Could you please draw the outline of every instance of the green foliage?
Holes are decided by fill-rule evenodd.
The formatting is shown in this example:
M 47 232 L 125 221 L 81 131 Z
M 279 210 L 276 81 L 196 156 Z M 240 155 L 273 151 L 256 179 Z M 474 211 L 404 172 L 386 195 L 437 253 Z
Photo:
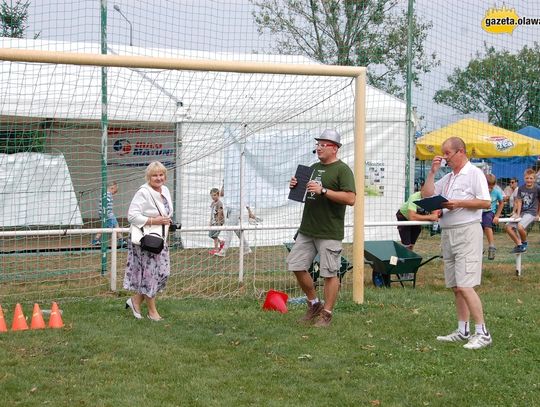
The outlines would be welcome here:
M 271 33 L 275 41 L 274 51 L 283 54 L 297 54 L 304 55 L 326 64 L 368 66 L 368 82 L 376 87 L 398 96 L 403 96 L 406 77 L 408 26 L 406 10 L 399 10 L 399 2 L 395 0 L 367 0 L 363 1 L 345 0 L 250 0 L 258 9 L 252 13 L 260 33 L 267 32 Z M 421 20 L 414 15 L 412 26 L 413 49 L 412 56 L 414 60 L 412 78 L 415 85 L 420 86 L 418 75 L 429 71 L 439 64 L 435 54 L 427 55 L 423 45 L 432 24 Z
M 515 55 L 507 51 L 496 51 L 494 47 L 485 47 L 485 55 L 477 53 L 476 58 L 472 59 L 465 69 L 457 68 L 448 78 L 450 88 L 438 90 L 433 98 L 437 103 L 447 105 L 462 113 L 481 112 L 488 114 L 489 121 L 495 125 L 511 130 L 516 130 L 527 125 L 540 126 L 540 48 L 537 42 L 531 47 L 526 46 Z
M 28 26 L 26 25 L 28 17 L 28 8 L 30 4 L 30 0 L 16 0 L 16 2 L 3 0 L 0 6 L 0 36 L 5 37 L 20 38 L 24 38 L 24 34 Z M 39 35 L 39 33 L 34 36 L 35 40 Z

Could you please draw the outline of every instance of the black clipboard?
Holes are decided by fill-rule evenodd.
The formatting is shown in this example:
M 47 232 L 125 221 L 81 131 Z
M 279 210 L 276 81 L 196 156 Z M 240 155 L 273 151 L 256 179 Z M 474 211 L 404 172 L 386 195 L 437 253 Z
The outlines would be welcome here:
M 312 168 L 307 166 L 302 165 L 298 165 L 295 175 L 296 180 L 297 178 L 297 183 L 296 187 L 290 190 L 289 194 L 288 199 L 293 200 L 299 202 L 305 202 L 305 199 L 307 191 L 307 184 L 310 180 L 313 174 Z
M 438 209 L 442 209 L 442 204 L 446 202 L 448 202 L 448 200 L 441 195 L 437 195 L 432 197 L 426 198 L 419 200 L 413 202 L 428 212 L 431 212 Z

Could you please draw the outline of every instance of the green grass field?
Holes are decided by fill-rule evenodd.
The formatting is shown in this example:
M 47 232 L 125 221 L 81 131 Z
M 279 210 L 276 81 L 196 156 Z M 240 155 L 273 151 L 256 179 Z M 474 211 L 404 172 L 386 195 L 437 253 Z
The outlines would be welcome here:
M 343 297 L 338 303 L 332 328 L 320 329 L 298 325 L 295 320 L 305 311 L 302 305 L 289 306 L 289 313 L 263 312 L 258 301 L 247 299 L 217 300 L 164 300 L 160 302 L 161 313 L 167 318 L 162 323 L 135 320 L 122 306 L 125 297 L 66 303 L 63 307 L 64 329 L 0 333 L 0 406 L 131 406 L 135 405 L 168 406 L 334 406 L 447 406 L 452 405 L 531 406 L 540 404 L 540 359 L 538 278 L 511 279 L 504 287 L 482 291 L 488 323 L 494 338 L 494 346 L 478 351 L 467 351 L 458 344 L 439 344 L 434 336 L 454 329 L 455 319 L 451 293 L 440 289 L 366 289 L 366 302 L 360 306 Z
M 524 275 L 515 277 L 514 256 L 501 249 L 495 262 L 485 262 L 483 283 L 479 291 L 484 302 L 486 319 L 494 339 L 493 347 L 476 351 L 465 350 L 458 344 L 439 344 L 434 337 L 454 330 L 456 322 L 452 293 L 444 288 L 440 261 L 436 260 L 420 270 L 416 289 L 394 285 L 389 290 L 371 287 L 368 267 L 366 271 L 365 303 L 352 303 L 348 273 L 331 328 L 321 329 L 299 325 L 296 321 L 304 312 L 304 305 L 290 305 L 288 314 L 261 311 L 261 301 L 252 297 L 221 299 L 159 299 L 158 304 L 165 321 L 135 320 L 123 306 L 128 293 L 123 292 L 61 303 L 65 328 L 55 330 L 0 333 L 0 406 L 297 406 L 532 406 L 540 404 L 540 337 L 538 329 L 540 310 L 540 275 L 535 267 L 539 260 L 537 234 L 530 237 L 529 253 L 524 258 Z M 420 253 L 433 253 L 439 239 L 423 236 L 417 247 Z M 3 309 L 10 325 L 13 309 Z M 26 316 L 31 314 L 31 303 L 24 303 Z
M 69 304 L 63 308 L 65 328 L 58 330 L 12 332 L 0 335 L 1 349 L 0 403 L 4 406 L 130 406 L 137 405 L 168 406 L 300 406 L 351 406 L 355 405 L 412 406 L 486 405 L 491 406 L 532 406 L 540 403 L 540 383 L 539 342 L 537 326 L 540 306 L 533 291 L 484 294 L 487 315 L 495 342 L 491 348 L 478 351 L 467 351 L 457 344 L 438 344 L 434 335 L 453 330 L 454 316 L 449 293 L 398 289 L 369 291 L 365 305 L 357 305 L 345 300 L 339 301 L 333 326 L 328 330 L 299 326 L 296 321 L 303 311 L 301 306 L 291 307 L 288 314 L 260 311 L 260 303 L 250 300 L 188 301 L 166 300 L 161 303 L 162 314 L 168 318 L 162 323 L 134 320 L 122 307 L 122 299 L 111 299 Z

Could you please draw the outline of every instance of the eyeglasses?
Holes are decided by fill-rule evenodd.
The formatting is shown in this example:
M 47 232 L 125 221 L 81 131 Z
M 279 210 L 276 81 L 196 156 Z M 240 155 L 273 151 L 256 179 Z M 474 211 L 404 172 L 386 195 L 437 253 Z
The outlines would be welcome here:
M 510 183 L 516 183 L 516 181 L 515 180 L 511 180 Z
M 335 144 L 331 143 L 315 143 L 315 147 L 319 147 L 323 148 L 328 147 L 332 147 L 336 146 Z

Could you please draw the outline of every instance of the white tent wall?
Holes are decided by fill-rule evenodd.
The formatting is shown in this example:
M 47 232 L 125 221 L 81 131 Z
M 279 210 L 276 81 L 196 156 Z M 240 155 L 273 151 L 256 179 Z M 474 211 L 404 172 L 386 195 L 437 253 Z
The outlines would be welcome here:
M 316 156 L 312 155 L 315 139 L 328 124 L 306 123 L 302 125 L 309 132 L 299 132 L 295 138 L 297 145 L 295 150 L 283 141 L 287 133 L 292 133 L 284 127 L 266 131 L 248 140 L 245 147 L 245 174 L 244 187 L 246 191 L 245 201 L 251 205 L 257 216 L 263 218 L 263 225 L 298 225 L 301 218 L 302 204 L 288 200 L 288 183 L 298 164 L 309 165 L 316 161 Z M 404 166 L 406 155 L 404 136 L 405 132 L 405 122 L 396 122 L 372 123 L 368 122 L 366 128 L 367 137 L 366 160 L 367 164 L 376 162 L 386 173 L 379 183 L 384 186 L 384 191 L 381 195 L 364 197 L 365 213 L 365 220 L 371 222 L 390 221 L 395 219 L 395 214 L 404 196 L 405 175 Z M 209 160 L 203 174 L 199 166 L 187 164 L 182 170 L 181 179 L 188 193 L 177 199 L 182 205 L 182 222 L 184 226 L 198 226 L 208 224 L 210 199 L 209 192 L 211 187 L 221 187 L 225 178 L 225 201 L 227 201 L 227 181 L 239 175 L 240 157 L 239 148 L 237 148 L 238 157 L 236 163 L 233 159 Z M 266 245 L 277 245 L 292 239 L 294 229 L 265 231 L 247 231 L 247 237 L 251 244 Z M 352 167 L 354 150 L 352 124 L 334 124 L 341 131 L 343 144 L 340 153 L 341 159 Z M 396 227 L 369 227 L 364 230 L 366 240 L 398 239 Z M 188 247 L 208 247 L 211 242 L 206 232 L 185 234 L 182 242 Z M 265 169 L 261 172 L 266 174 L 266 179 L 253 182 L 254 167 Z M 347 224 L 353 224 L 353 209 L 347 208 Z M 346 241 L 352 242 L 352 228 L 346 232 Z M 269 159 L 279 164 L 279 171 L 272 167 Z M 300 152 L 295 159 L 291 159 L 290 151 Z M 232 246 L 237 246 L 240 241 L 233 236 Z M 388 154 L 388 145 L 392 145 L 392 153 Z M 357 204 L 363 204 L 360 198 Z M 242 220 L 247 224 L 247 217 Z
M 231 143 L 225 139 L 232 129 L 239 131 L 244 123 L 247 127 L 246 166 L 259 167 L 265 163 L 268 184 L 274 189 L 271 201 L 267 190 L 256 190 L 265 197 L 253 207 L 266 224 L 299 224 L 302 207 L 299 203 L 287 201 L 288 181 L 298 164 L 308 165 L 317 159 L 312 153 L 314 138 L 325 128 L 335 128 L 342 133 L 343 146 L 339 156 L 353 168 L 353 84 L 350 78 L 319 77 L 315 79 L 320 86 L 312 86 L 305 77 L 275 76 L 273 80 L 261 74 L 245 75 L 233 73 L 166 71 L 108 68 L 108 98 L 107 113 L 109 122 L 107 179 L 119 181 L 120 190 L 114 201 L 117 217 L 124 218 L 133 193 L 144 181 L 144 164 L 156 159 L 180 165 L 169 172 L 168 186 L 175 195 L 177 218 L 186 226 L 206 226 L 209 220 L 210 188 L 220 187 L 231 168 L 226 166 L 224 153 Z M 52 122 L 46 144 L 46 151 L 60 151 L 65 155 L 84 219 L 96 218 L 101 190 L 101 71 L 99 67 L 0 62 L 4 94 L 0 104 L 0 122 L 11 123 L 14 116 L 20 122 L 51 118 Z M 369 86 L 366 91 L 366 180 L 371 194 L 364 198 L 366 221 L 394 221 L 394 214 L 404 197 L 406 149 L 405 103 Z M 0 46 L 78 52 L 99 52 L 99 45 L 1 38 Z M 297 56 L 207 54 L 196 52 L 196 58 L 248 60 L 311 64 L 312 60 Z M 247 232 L 257 238 L 256 244 L 277 244 L 290 239 L 292 232 L 288 230 L 280 232 Z M 130 47 L 130 53 L 149 56 L 190 57 L 191 50 L 152 50 Z M 182 234 L 185 247 L 208 247 L 210 242 L 206 232 Z M 395 228 L 365 228 L 366 240 L 398 238 Z M 131 149 L 139 142 L 152 144 L 142 158 L 121 149 L 126 139 Z M 279 162 L 279 175 L 269 166 L 269 157 Z M 117 128 L 133 130 L 124 134 L 114 133 Z M 346 220 L 351 224 L 353 211 L 349 208 Z M 159 143 L 152 142 L 152 136 L 160 133 Z M 286 139 L 293 143 L 292 147 L 279 144 Z M 352 230 L 347 230 L 347 240 L 352 240 Z
M 73 226 L 82 225 L 82 219 L 67 163 L 62 155 L 53 155 L 38 153 L 17 153 L 15 154 L 0 154 L 0 206 L 2 210 L 0 214 L 0 227 L 14 227 L 52 225 Z

